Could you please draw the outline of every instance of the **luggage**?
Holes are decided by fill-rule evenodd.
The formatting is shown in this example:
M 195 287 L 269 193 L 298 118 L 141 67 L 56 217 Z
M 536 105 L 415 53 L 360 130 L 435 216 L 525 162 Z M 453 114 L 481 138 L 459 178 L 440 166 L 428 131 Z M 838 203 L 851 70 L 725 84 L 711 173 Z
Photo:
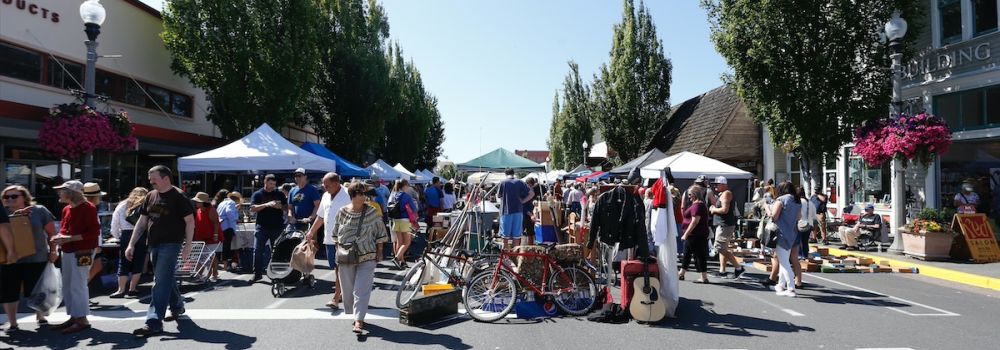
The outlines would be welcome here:
M 635 278 L 642 278 L 643 274 L 643 267 L 644 263 L 640 260 L 625 260 L 621 262 L 621 305 L 630 305 L 631 298 L 634 293 L 632 283 Z M 656 260 L 649 262 L 648 269 L 651 277 L 659 277 L 659 273 Z
M 553 255 L 557 261 L 562 264 L 579 264 L 583 259 L 583 248 L 582 244 L 571 243 L 567 244 L 556 245 Z
M 558 239 L 556 235 L 556 231 L 554 226 L 544 225 L 535 225 L 534 228 L 535 238 L 535 242 L 542 243 L 551 243 L 558 242 Z

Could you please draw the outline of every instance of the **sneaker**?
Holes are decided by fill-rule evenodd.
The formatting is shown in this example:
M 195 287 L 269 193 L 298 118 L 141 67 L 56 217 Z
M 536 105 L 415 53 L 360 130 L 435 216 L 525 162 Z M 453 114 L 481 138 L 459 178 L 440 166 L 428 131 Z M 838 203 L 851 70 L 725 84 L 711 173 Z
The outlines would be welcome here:
M 125 297 L 126 295 L 126 293 L 122 292 L 116 292 L 110 295 L 109 294 L 109 298 L 114 299 L 121 299 Z
M 797 296 L 796 292 L 793 290 L 785 290 L 781 292 L 777 292 L 776 295 L 782 296 L 785 297 L 791 297 L 793 298 Z
M 147 325 L 135 330 L 132 333 L 134 336 L 144 338 L 148 337 L 162 333 L 163 329 L 154 329 Z
M 728 272 L 713 272 L 709 274 L 709 276 L 719 278 L 727 278 L 728 274 Z
M 218 282 L 219 279 L 218 276 L 212 276 L 209 278 L 209 282 L 214 283 Z
M 164 320 L 166 322 L 171 322 L 175 321 L 187 311 L 184 309 L 182 309 L 178 311 L 171 311 L 169 316 L 165 317 Z
M 775 285 L 774 288 L 776 294 L 780 296 L 786 291 L 784 287 L 780 285 Z
M 741 269 L 735 270 L 734 274 L 733 279 L 738 279 L 745 271 L 745 269 L 743 268 L 739 268 Z

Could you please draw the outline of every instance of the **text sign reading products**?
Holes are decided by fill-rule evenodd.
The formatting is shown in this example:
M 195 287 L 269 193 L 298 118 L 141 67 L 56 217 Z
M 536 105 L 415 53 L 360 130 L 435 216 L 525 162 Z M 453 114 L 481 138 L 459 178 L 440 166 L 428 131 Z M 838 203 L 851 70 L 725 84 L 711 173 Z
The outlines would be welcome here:
M 974 261 L 981 263 L 1000 262 L 1000 247 L 998 245 L 988 218 L 986 214 L 956 214 L 953 222 L 952 229 L 961 233 L 965 236 L 965 240 Z
M 48 20 L 54 23 L 60 23 L 60 14 L 50 10 L 31 1 L 25 0 L 0 0 L 0 4 L 7 6 L 10 8 L 15 9 L 29 13 L 31 15 L 40 17 L 44 20 Z

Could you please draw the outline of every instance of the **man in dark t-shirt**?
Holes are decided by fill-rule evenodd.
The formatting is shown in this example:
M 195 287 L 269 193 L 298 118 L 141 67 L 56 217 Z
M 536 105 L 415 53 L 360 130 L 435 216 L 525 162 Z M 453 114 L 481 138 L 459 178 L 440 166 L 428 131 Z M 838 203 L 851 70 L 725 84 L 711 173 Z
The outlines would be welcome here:
M 267 245 L 273 246 L 274 242 L 284 229 L 284 217 L 285 205 L 288 201 L 285 195 L 277 189 L 275 175 L 269 174 L 264 177 L 264 187 L 254 193 L 251 198 L 251 211 L 256 213 L 255 250 L 254 257 L 254 282 L 261 280 L 266 267 L 270 259 L 270 252 Z
M 135 246 L 139 239 L 146 239 L 148 243 L 148 250 L 154 269 L 154 287 L 145 326 L 136 330 L 132 333 L 140 338 L 162 333 L 162 321 L 172 321 L 185 312 L 184 302 L 175 279 L 178 255 L 182 261 L 188 261 L 191 251 L 194 232 L 194 209 L 190 201 L 171 182 L 172 171 L 161 164 L 152 168 L 148 173 L 149 181 L 153 189 L 145 198 L 139 209 L 140 216 L 125 253 L 127 259 L 145 259 L 134 255 Z M 166 310 L 169 306 L 171 315 L 166 317 Z
M 288 214 L 289 224 L 294 226 L 296 229 L 304 231 L 308 229 L 308 224 L 314 220 L 317 216 L 317 212 L 321 199 L 321 195 L 317 188 L 308 182 L 308 179 L 304 168 L 299 168 L 293 174 L 295 180 L 296 186 L 289 191 L 288 200 Z

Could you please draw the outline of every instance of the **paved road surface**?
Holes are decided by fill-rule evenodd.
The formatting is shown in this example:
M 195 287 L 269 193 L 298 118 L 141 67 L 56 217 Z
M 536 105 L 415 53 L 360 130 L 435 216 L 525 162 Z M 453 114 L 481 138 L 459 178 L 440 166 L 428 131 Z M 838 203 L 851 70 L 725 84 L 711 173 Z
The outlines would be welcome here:
M 249 284 L 250 275 L 224 274 L 223 281 L 211 288 L 185 287 L 188 315 L 176 323 L 167 323 L 164 336 L 136 340 L 129 332 L 142 325 L 149 299 L 131 300 L 95 298 L 101 304 L 92 317 L 95 330 L 67 337 L 37 327 L 28 313 L 21 316 L 22 331 L 0 336 L 0 347 L 65 349 L 83 347 L 98 349 L 163 348 L 182 349 L 317 349 L 340 345 L 363 349 L 388 349 L 426 347 L 433 349 L 617 349 L 625 347 L 637 349 L 853 349 L 877 348 L 908 349 L 995 349 L 999 339 L 995 324 L 1000 314 L 1000 295 L 984 290 L 951 286 L 914 275 L 892 274 L 812 274 L 805 277 L 807 288 L 796 298 L 779 297 L 752 280 L 763 276 L 762 272 L 749 272 L 744 279 L 733 281 L 715 279 L 710 286 L 681 281 L 680 317 L 652 327 L 638 324 L 612 325 L 588 322 L 585 318 L 558 318 L 539 322 L 508 319 L 496 324 L 481 324 L 462 316 L 421 328 L 400 325 L 394 305 L 394 278 L 403 273 L 382 266 L 378 269 L 367 336 L 357 337 L 350 332 L 352 316 L 326 310 L 322 306 L 330 297 L 332 274 L 330 270 L 316 270 L 320 280 L 315 289 L 302 288 L 291 291 L 283 298 L 273 298 L 266 283 Z M 60 322 L 66 318 L 61 309 L 50 320 Z M 149 284 L 143 285 L 143 295 L 148 295 Z

